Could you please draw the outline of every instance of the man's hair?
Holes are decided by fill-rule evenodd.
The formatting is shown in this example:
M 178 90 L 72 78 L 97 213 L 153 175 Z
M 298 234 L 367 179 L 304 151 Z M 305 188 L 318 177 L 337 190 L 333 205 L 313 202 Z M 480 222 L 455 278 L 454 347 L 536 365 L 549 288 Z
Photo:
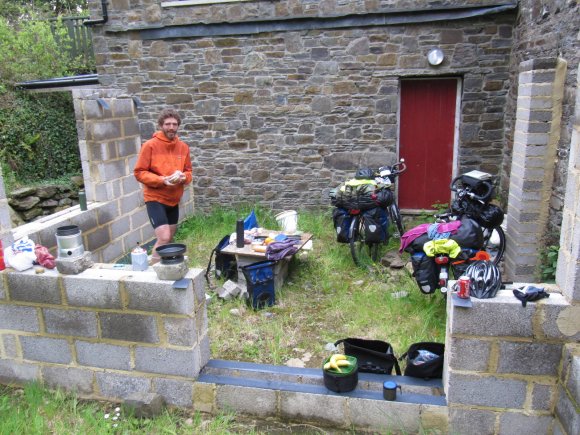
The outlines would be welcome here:
M 163 109 L 160 113 L 157 120 L 159 126 L 161 127 L 164 123 L 165 120 L 169 118 L 173 118 L 177 120 L 178 126 L 181 124 L 181 119 L 178 113 L 174 109 L 166 108 L 168 109 Z

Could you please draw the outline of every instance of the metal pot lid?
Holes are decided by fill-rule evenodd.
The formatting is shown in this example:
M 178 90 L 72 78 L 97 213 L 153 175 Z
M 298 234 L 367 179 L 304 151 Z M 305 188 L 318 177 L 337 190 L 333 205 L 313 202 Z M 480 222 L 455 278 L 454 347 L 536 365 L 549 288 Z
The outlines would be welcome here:
M 163 245 L 156 247 L 156 251 L 161 258 L 166 257 L 178 257 L 183 255 L 186 251 L 186 245 L 178 243 L 171 243 L 169 244 Z

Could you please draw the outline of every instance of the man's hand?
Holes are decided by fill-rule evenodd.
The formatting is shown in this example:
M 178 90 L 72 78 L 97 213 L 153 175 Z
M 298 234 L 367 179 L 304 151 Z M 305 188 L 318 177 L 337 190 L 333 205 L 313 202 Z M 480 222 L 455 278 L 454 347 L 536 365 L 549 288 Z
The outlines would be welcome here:
M 172 175 L 164 177 L 164 184 L 169 186 L 172 185 L 180 184 L 184 183 L 186 179 L 185 174 L 180 171 L 176 170 Z

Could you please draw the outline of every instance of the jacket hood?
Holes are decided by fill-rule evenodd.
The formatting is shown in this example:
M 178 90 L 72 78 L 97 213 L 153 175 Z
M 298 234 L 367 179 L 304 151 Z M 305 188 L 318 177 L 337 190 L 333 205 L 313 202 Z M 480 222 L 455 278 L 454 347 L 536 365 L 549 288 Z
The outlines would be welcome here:
M 163 142 L 168 145 L 173 145 L 177 143 L 179 139 L 177 135 L 175 136 L 173 140 L 168 139 L 162 131 L 158 131 L 153 134 L 153 138 L 154 138 Z

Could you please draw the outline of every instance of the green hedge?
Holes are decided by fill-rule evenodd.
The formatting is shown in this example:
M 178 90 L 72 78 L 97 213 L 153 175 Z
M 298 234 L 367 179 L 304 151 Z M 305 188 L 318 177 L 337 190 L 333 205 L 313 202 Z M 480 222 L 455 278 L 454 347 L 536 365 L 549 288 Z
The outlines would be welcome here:
M 5 180 L 9 184 L 25 184 L 63 177 L 67 175 L 81 173 L 81 167 L 72 95 L 68 92 L 34 93 L 23 91 L 8 91 L 0 92 L 0 159 Z

